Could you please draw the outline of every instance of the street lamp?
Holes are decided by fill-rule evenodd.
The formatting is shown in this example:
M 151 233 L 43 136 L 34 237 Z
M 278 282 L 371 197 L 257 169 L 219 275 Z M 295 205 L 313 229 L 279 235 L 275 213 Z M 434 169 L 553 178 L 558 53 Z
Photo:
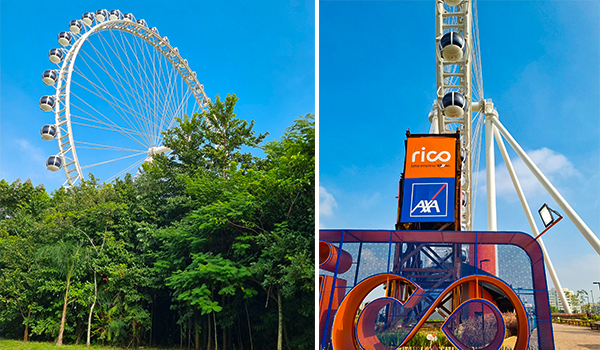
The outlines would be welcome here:
M 536 240 L 539 238 L 552 227 L 563 219 L 562 215 L 556 211 L 552 209 L 545 203 L 538 211 L 545 227 L 544 231 L 543 231 L 533 239 Z M 553 214 L 555 214 L 559 217 L 555 218 Z M 528 243 L 531 244 L 532 242 Z
M 543 205 L 538 211 L 544 225 L 546 229 L 547 228 L 554 223 L 560 221 L 561 218 L 562 220 L 562 215 L 556 211 L 552 209 L 545 203 Z M 553 214 L 557 214 L 558 218 L 555 218 Z
M 593 283 L 593 284 L 597 284 L 600 290 L 600 282 L 596 281 L 594 282 Z
M 488 262 L 492 260 L 489 259 L 482 259 L 481 261 L 480 259 L 479 266 L 480 264 L 479 269 L 482 269 L 482 263 L 484 262 Z

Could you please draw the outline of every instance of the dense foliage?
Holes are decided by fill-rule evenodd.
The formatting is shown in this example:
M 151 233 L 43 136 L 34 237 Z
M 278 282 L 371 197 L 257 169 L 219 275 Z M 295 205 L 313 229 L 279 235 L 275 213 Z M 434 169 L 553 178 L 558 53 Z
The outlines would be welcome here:
M 48 194 L 42 186 L 36 187 L 29 182 L 0 183 L 0 334 L 3 338 L 45 340 L 69 343 L 109 344 L 127 347 L 145 345 L 172 345 L 198 349 L 310 349 L 314 348 L 314 140 L 314 117 L 310 114 L 296 120 L 279 140 L 264 143 L 265 135 L 254 132 L 254 123 L 238 118 L 233 111 L 237 97 L 228 95 L 224 102 L 217 97 L 205 112 L 181 119 L 178 126 L 165 133 L 164 144 L 173 150 L 169 155 L 158 155 L 134 178 L 128 176 L 108 184 L 100 184 L 93 176 L 75 186 Z M 253 148 L 261 148 L 263 156 L 257 157 L 247 151 Z

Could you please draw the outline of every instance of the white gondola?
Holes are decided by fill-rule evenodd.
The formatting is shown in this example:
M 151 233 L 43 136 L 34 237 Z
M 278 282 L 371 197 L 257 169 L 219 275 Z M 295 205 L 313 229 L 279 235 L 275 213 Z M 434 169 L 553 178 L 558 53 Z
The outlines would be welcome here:
M 41 129 L 41 131 L 40 131 L 42 139 L 49 141 L 54 140 L 56 136 L 57 132 L 57 129 L 55 125 L 44 125 Z
M 47 169 L 54 172 L 59 170 L 62 166 L 62 159 L 58 156 L 51 156 L 47 159 L 46 164 Z
M 179 67 L 182 68 L 184 68 L 187 64 L 188 66 L 188 62 L 187 59 L 185 59 L 179 63 Z
M 87 12 L 82 15 L 82 20 L 83 24 L 87 26 L 91 26 L 93 23 L 95 19 L 95 16 L 93 12 Z
M 128 21 L 135 22 L 135 18 L 133 14 L 131 13 L 127 13 L 123 15 L 123 19 Z
M 174 49 L 173 47 L 173 51 L 172 49 L 169 55 L 172 59 L 173 58 L 178 54 L 179 54 L 179 51 L 177 47 L 175 47 Z
M 167 36 L 165 36 L 162 38 L 163 40 L 164 41 L 168 44 L 170 44 L 169 40 Z
M 457 118 L 461 117 L 464 113 L 466 106 L 466 99 L 462 94 L 458 92 L 453 91 L 445 94 L 442 100 L 442 108 L 445 115 L 449 118 Z
M 61 62 L 64 56 L 64 54 L 62 50 L 60 49 L 58 49 L 54 48 L 56 49 L 51 49 L 49 52 L 49 59 L 51 62 L 56 64 Z
M 81 20 L 72 20 L 69 25 L 69 29 L 72 33 L 79 34 L 81 31 L 83 27 Z
M 108 11 L 105 9 L 100 9 L 96 11 L 95 16 L 97 21 L 100 22 L 104 22 L 108 17 Z
M 442 56 L 446 61 L 453 62 L 460 60 L 463 56 L 465 49 L 465 41 L 463 37 L 459 33 L 455 32 L 448 32 L 441 37 L 439 48 L 441 52 Z
M 148 27 L 147 22 L 143 19 L 138 19 L 140 20 L 135 21 L 139 24 L 147 28 Z
M 60 45 L 64 47 L 70 45 L 72 40 L 72 37 L 70 33 L 65 31 L 58 34 L 58 41 Z
M 149 29 L 157 35 L 159 35 L 159 32 L 157 28 L 156 27 L 153 27 Z
M 39 105 L 41 110 L 47 112 L 51 111 L 54 107 L 55 105 L 55 101 L 53 97 L 48 95 L 46 95 L 41 97 L 39 101 Z
M 55 84 L 58 78 L 58 74 L 57 74 L 56 70 L 45 70 L 43 73 L 43 83 L 50 86 Z
M 111 10 L 110 12 L 109 19 L 112 20 L 117 20 L 121 19 L 121 14 L 120 10 L 116 9 L 117 10 Z
M 463 0 L 444 0 L 445 3 L 449 6 L 455 6 L 459 5 L 462 1 Z

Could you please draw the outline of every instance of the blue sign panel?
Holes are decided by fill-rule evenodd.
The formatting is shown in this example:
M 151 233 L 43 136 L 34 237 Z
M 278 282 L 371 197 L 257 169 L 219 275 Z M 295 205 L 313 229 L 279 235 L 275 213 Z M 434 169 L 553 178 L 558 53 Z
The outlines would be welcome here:
M 455 182 L 455 178 L 409 178 L 404 180 L 404 185 L 402 209 L 400 221 L 404 223 L 425 222 L 454 222 Z

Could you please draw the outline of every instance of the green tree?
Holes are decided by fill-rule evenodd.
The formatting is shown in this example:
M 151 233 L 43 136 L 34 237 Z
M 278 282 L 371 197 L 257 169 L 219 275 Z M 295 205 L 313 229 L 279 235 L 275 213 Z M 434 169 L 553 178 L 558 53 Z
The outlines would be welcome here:
M 59 242 L 58 244 L 43 247 L 39 252 L 40 256 L 49 261 L 52 266 L 56 269 L 60 276 L 66 279 L 66 284 L 65 288 L 63 306 L 58 336 L 56 346 L 62 346 L 63 342 L 63 335 L 66 321 L 67 307 L 70 301 L 69 294 L 72 277 L 80 258 L 79 254 L 81 249 L 81 245 L 74 245 L 68 242 Z

